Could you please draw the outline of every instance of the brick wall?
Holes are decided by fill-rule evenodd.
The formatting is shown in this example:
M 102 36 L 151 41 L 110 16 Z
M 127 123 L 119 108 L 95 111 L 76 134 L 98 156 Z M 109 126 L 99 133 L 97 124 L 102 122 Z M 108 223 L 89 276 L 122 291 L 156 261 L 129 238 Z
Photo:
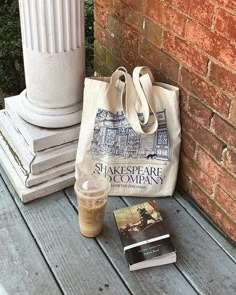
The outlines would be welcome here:
M 232 240 L 236 241 L 236 96 L 236 0 L 106 0 L 95 0 L 95 69 L 103 75 L 108 75 L 120 65 L 124 65 L 131 71 L 135 65 L 149 65 L 153 71 L 156 79 L 178 85 L 181 90 L 181 98 L 180 102 L 182 126 L 182 141 L 179 180 L 178 185 L 193 198 L 196 202 Z

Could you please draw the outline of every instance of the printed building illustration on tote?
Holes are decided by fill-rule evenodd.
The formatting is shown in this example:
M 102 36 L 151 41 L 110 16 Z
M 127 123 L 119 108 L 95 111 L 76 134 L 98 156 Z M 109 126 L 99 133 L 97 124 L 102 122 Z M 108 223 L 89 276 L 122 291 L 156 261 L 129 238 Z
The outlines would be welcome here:
M 154 134 L 148 135 L 139 135 L 134 132 L 124 115 L 123 111 L 118 112 L 115 114 L 109 111 L 102 109 L 98 109 L 96 116 L 93 137 L 90 152 L 92 153 L 93 157 L 105 155 L 116 156 L 122 158 L 142 158 L 149 159 L 170 160 L 170 145 L 167 127 L 166 113 L 165 110 L 157 113 L 158 121 L 158 129 Z M 142 113 L 138 116 L 142 119 Z

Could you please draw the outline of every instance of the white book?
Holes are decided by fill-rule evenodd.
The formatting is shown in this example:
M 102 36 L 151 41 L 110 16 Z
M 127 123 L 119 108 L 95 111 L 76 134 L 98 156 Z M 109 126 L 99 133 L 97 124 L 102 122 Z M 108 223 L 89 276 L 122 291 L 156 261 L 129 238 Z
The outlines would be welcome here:
M 29 146 L 30 151 L 34 153 L 53 147 L 73 141 L 78 140 L 79 134 L 80 124 L 75 125 L 70 127 L 54 129 L 42 128 L 31 124 L 23 120 L 18 113 L 20 106 L 19 96 L 12 96 L 14 97 L 9 97 L 5 99 L 5 109 L 11 118 L 14 125 L 22 135 Z
M 11 153 L 15 160 L 18 164 L 22 170 L 25 175 L 31 174 L 36 175 L 41 173 L 47 170 L 60 165 L 71 161 L 75 161 L 78 142 L 77 140 L 57 146 L 35 153 L 31 151 L 27 142 L 19 130 L 14 124 L 6 111 L 0 111 L 0 135 L 4 144 L 3 148 L 7 154 Z
M 54 179 L 35 186 L 31 188 L 26 188 L 16 172 L 13 166 L 3 150 L 0 145 L 0 163 L 10 180 L 15 190 L 23 203 L 26 203 L 33 200 L 37 198 L 43 197 L 55 192 L 59 191 L 74 184 L 75 180 L 74 176 L 74 172 L 55 178 Z
M 34 175 L 25 169 L 24 168 L 10 146 L 4 139 L 0 133 L 0 145 L 9 161 L 10 161 L 12 165 L 22 182 L 23 183 L 24 183 L 27 188 L 29 188 L 42 183 L 53 179 L 58 177 L 75 171 L 75 162 L 73 161 L 61 164 L 50 169 L 46 170 L 39 174 L 35 175 Z

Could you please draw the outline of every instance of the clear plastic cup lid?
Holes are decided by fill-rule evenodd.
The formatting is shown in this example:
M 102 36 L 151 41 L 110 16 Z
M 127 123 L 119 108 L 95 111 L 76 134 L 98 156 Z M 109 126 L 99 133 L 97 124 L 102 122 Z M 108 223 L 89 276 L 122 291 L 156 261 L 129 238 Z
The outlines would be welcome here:
M 109 181 L 103 176 L 96 174 L 92 175 L 85 175 L 81 177 L 76 181 L 75 185 L 75 189 L 76 191 L 86 195 L 93 194 L 97 194 L 99 195 L 100 193 L 104 194 L 108 194 L 110 190 L 111 186 Z

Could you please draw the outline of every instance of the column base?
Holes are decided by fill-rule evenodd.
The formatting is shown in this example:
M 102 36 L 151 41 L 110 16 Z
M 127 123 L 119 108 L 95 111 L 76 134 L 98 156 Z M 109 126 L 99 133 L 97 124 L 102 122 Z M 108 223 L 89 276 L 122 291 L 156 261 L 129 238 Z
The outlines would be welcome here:
M 19 116 L 18 112 L 19 96 L 7 98 L 5 101 L 6 109 L 0 112 L 0 163 L 5 171 L 21 200 L 25 203 L 63 189 L 74 184 L 74 178 L 75 162 L 79 133 L 80 125 L 59 129 L 44 129 L 30 124 L 26 122 Z
M 28 99 L 26 93 L 26 89 L 18 96 L 20 97 L 19 108 L 19 113 L 22 118 L 26 121 L 34 125 L 46 128 L 62 128 L 72 126 L 77 124 L 81 122 L 82 110 L 82 104 L 78 104 L 78 105 L 66 108 L 51 109 L 41 108 L 32 104 Z

